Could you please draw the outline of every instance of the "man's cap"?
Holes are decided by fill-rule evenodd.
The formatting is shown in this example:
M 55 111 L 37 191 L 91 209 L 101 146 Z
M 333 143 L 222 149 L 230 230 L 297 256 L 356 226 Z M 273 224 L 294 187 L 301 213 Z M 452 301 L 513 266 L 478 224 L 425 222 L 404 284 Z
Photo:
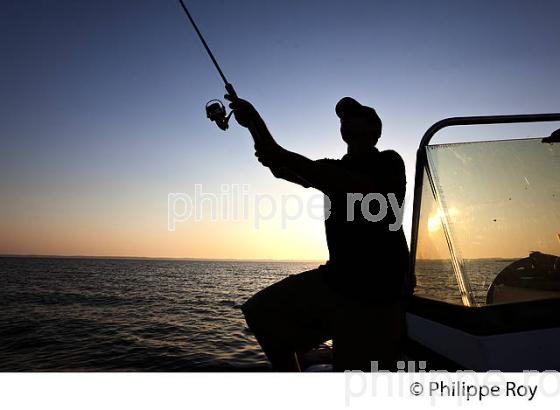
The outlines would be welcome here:
M 371 120 L 379 129 L 381 132 L 381 120 L 374 109 L 372 107 L 364 106 L 354 99 L 350 97 L 344 97 L 336 104 L 335 111 L 338 117 L 342 119 L 347 117 L 358 116 L 362 116 Z
M 361 104 L 353 98 L 349 97 L 343 97 L 336 105 L 335 109 L 337 116 L 341 119 L 348 116 L 353 116 L 364 115 L 379 118 L 376 113 L 375 109 Z
M 360 104 L 360 103 L 351 97 L 344 97 L 337 103 L 335 108 L 336 114 L 341 119 L 348 117 L 362 116 L 370 120 L 375 127 L 379 130 L 379 134 L 381 134 L 381 120 L 374 109 L 365 105 Z

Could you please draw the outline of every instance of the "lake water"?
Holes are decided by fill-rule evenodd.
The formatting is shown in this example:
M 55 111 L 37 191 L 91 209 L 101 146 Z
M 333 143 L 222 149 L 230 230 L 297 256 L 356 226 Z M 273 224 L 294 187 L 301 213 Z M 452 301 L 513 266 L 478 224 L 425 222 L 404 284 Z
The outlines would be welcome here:
M 42 258 L 4 258 L 0 261 L 0 371 L 157 371 L 268 370 L 268 364 L 252 334 L 247 330 L 239 305 L 260 289 L 288 275 L 316 267 L 318 263 L 284 263 L 165 260 Z
M 318 263 L 309 263 L 117 259 L 29 258 L 1 257 L 0 265 L 0 371 L 240 371 L 269 370 L 268 364 L 251 332 L 247 329 L 239 306 L 255 292 L 289 275 L 317 267 Z M 428 274 L 419 279 L 419 291 L 453 303 L 460 303 L 450 266 L 439 266 L 442 262 L 424 261 L 417 267 Z M 498 260 L 493 262 L 485 261 L 486 267 L 481 277 L 474 276 L 474 290 L 482 297 L 497 269 L 510 261 Z

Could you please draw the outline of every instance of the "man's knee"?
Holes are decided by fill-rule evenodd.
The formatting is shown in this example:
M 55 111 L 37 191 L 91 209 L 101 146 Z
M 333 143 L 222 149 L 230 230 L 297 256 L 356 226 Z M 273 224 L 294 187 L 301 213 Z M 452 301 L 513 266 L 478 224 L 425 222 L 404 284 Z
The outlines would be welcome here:
M 241 307 L 247 323 L 253 331 L 257 328 L 269 327 L 275 322 L 279 321 L 286 313 L 288 306 L 286 306 L 287 302 L 290 298 L 290 293 L 299 289 L 293 289 L 293 278 L 288 277 L 261 290 L 249 298 Z
M 263 322 L 262 313 L 258 306 L 259 304 L 256 298 L 257 295 L 254 295 L 241 305 L 241 310 L 244 314 L 245 320 L 249 328 L 254 332 L 256 328 L 260 327 L 259 324 Z
M 265 288 L 252 296 L 244 303 L 241 305 L 241 309 L 244 315 L 248 327 L 256 334 L 269 333 L 272 331 L 272 327 L 277 320 L 279 306 L 272 296 L 269 288 Z

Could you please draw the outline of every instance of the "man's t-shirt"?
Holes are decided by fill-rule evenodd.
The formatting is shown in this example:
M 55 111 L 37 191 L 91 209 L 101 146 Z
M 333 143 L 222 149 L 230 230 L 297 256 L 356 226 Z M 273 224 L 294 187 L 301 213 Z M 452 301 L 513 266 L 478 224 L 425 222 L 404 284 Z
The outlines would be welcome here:
M 322 189 L 329 200 L 325 199 L 326 209 L 330 200 L 330 216 L 325 221 L 326 236 L 329 252 L 329 260 L 327 264 L 329 281 L 335 287 L 346 294 L 359 296 L 370 295 L 376 298 L 393 299 L 402 293 L 403 281 L 409 267 L 409 252 L 402 226 L 394 226 L 396 218 L 388 196 L 393 195 L 393 204 L 397 200 L 399 208 L 403 205 L 406 187 L 405 167 L 402 158 L 394 151 L 379 151 L 373 147 L 369 150 L 355 155 L 346 154 L 341 160 L 325 159 L 315 161 L 322 167 L 341 167 L 348 175 L 357 174 L 370 178 L 378 192 L 373 196 L 365 192 L 361 193 L 366 200 L 359 200 L 360 195 L 354 195 L 355 200 L 349 200 L 348 194 L 361 194 Z M 349 220 L 349 214 L 353 214 L 353 220 Z M 386 215 L 382 219 L 378 220 L 386 211 Z M 381 199 L 379 193 L 385 200 Z

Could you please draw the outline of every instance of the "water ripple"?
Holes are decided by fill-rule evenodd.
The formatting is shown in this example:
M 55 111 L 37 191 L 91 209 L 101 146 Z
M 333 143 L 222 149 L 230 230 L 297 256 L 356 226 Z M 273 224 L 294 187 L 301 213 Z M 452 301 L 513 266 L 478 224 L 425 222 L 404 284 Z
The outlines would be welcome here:
M 0 340 L 0 371 L 227 371 L 268 370 L 268 364 L 253 336 L 246 327 L 239 308 L 243 301 L 262 288 L 288 275 L 313 268 L 317 264 L 155 260 L 36 258 L 20 258 L 2 257 L 0 261 Z

